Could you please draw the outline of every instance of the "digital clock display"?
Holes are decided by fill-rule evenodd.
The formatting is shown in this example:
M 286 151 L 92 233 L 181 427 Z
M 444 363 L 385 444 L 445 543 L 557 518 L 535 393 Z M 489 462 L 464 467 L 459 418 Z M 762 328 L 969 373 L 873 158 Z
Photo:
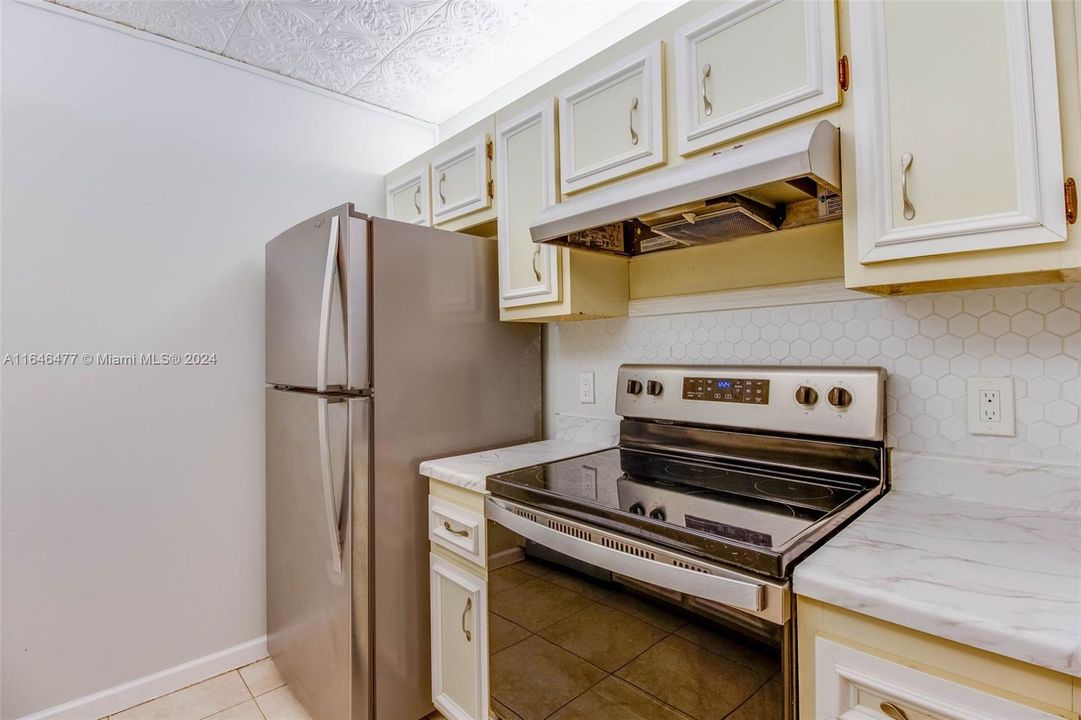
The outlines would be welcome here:
M 727 402 L 764 405 L 769 403 L 769 380 L 758 379 L 683 377 L 682 398 L 688 400 L 696 400 L 718 402 Z

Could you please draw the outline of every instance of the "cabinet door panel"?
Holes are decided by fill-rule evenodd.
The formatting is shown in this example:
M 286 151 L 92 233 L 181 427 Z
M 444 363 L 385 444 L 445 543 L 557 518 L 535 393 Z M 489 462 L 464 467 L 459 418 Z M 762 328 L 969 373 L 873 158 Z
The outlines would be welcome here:
M 865 263 L 1061 241 L 1066 240 L 1065 213 L 1062 200 L 1063 167 L 1051 6 L 1046 3 L 1017 1 L 989 2 L 884 3 L 880 0 L 852 4 L 852 62 L 863 71 L 853 79 L 857 194 L 860 261 Z
M 433 554 L 430 558 L 430 577 L 432 641 L 432 679 L 433 703 L 449 720 L 488 720 L 488 674 L 486 582 Z
M 488 155 L 489 139 L 486 134 L 434 160 L 432 164 L 433 202 L 433 217 L 436 225 L 491 206 L 491 198 L 488 189 L 490 170 Z
M 421 225 L 430 225 L 429 200 L 430 196 L 429 179 L 429 167 L 425 164 L 406 177 L 392 184 L 388 184 L 386 191 L 386 216 L 391 219 Z
M 836 73 L 837 47 L 835 8 L 832 0 L 732 0 L 713 12 L 679 29 L 676 35 L 676 66 L 680 152 L 686 154 L 834 105 L 839 101 Z
M 565 194 L 664 163 L 665 158 L 663 62 L 663 43 L 657 42 L 644 49 L 599 72 L 560 94 L 559 101 L 561 188 Z
M 497 202 L 501 308 L 560 301 L 559 256 L 554 246 L 544 246 L 533 243 L 529 230 L 530 224 L 540 211 L 556 202 L 555 135 L 554 101 L 550 100 L 500 125 L 496 133 Z

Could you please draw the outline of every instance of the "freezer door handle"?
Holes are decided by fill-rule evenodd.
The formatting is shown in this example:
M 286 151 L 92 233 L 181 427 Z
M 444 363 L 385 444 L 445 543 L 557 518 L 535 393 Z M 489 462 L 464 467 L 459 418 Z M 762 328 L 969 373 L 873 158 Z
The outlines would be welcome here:
M 319 323 L 319 328 L 317 348 L 317 389 L 322 392 L 327 390 L 327 383 L 333 295 L 337 270 L 337 261 L 339 242 L 339 217 L 337 213 L 331 216 L 330 227 L 330 234 L 324 271 Z
M 324 500 L 326 525 L 330 546 L 332 566 L 335 572 L 340 574 L 342 570 L 342 548 L 339 518 L 339 505 L 335 502 L 333 484 L 333 474 L 332 451 L 329 428 L 330 423 L 329 410 L 329 402 L 327 398 L 323 397 L 318 399 L 319 405 L 318 423 L 319 435 L 319 446 L 322 484 Z

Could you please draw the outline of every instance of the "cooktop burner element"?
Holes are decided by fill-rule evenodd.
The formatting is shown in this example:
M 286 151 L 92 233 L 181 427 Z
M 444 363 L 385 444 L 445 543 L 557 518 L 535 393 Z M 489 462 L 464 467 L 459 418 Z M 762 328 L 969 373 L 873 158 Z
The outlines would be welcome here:
M 619 447 L 488 477 L 488 487 L 492 495 L 641 540 L 775 577 L 785 577 L 798 560 L 885 491 L 885 464 L 883 406 L 885 374 L 879 368 L 767 368 L 676 366 L 622 366 L 619 375 L 617 409 L 623 416 Z M 823 398 L 834 388 L 843 388 L 851 400 L 843 409 L 833 405 L 807 406 L 808 386 Z M 753 400 L 726 400 L 725 392 L 738 387 Z M 652 394 L 634 392 L 647 385 L 659 390 Z

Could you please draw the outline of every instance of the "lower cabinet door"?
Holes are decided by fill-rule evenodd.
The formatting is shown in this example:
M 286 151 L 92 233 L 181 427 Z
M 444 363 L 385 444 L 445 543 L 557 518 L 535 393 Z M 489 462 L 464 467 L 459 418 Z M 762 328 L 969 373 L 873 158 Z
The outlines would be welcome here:
M 433 703 L 449 720 L 487 720 L 489 711 L 487 637 L 487 596 L 485 580 L 432 553 L 430 557 L 431 625 Z

